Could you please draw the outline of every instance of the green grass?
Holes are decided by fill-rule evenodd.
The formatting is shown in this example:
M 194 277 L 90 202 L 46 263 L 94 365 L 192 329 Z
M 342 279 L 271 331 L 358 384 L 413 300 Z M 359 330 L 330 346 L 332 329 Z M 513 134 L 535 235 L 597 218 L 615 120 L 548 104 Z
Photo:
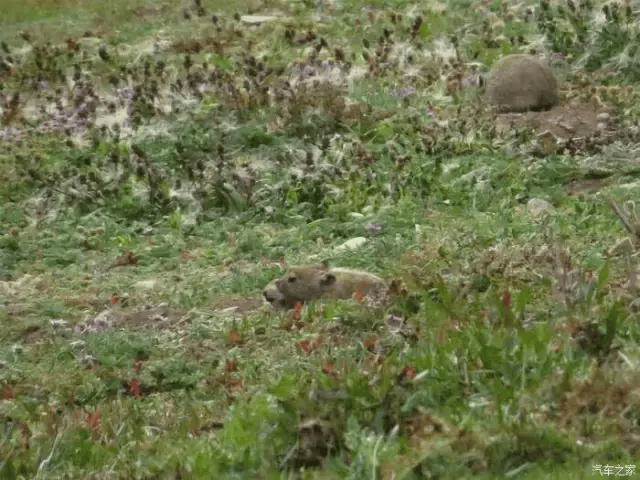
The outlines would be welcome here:
M 206 2 L 201 18 L 193 5 L 150 2 L 10 2 L 0 19 L 0 479 L 27 478 L 379 478 L 592 478 L 594 465 L 640 465 L 638 371 L 640 359 L 635 245 L 625 251 L 626 230 L 607 202 L 612 198 L 635 220 L 637 124 L 636 53 L 637 14 L 596 2 L 592 7 L 537 3 L 531 17 L 505 2 L 452 2 L 419 5 L 409 2 Z M 565 101 L 597 97 L 612 104 L 619 122 L 608 145 L 596 138 L 545 155 L 535 148 L 537 132 L 530 127 L 496 128 L 496 118 L 474 86 L 450 93 L 446 79 L 483 72 L 504 53 L 526 51 L 543 38 L 564 76 Z M 309 303 L 298 315 L 261 306 L 261 289 L 289 265 L 322 261 L 371 271 L 402 286 L 390 306 L 378 311 L 351 300 Z M 244 25 L 234 14 L 280 14 L 260 26 Z M 533 198 L 548 200 L 551 211 L 533 219 L 526 204 Z M 568 184 L 602 179 L 599 190 L 571 195 Z M 367 241 L 355 251 L 336 248 L 357 236 Z M 391 312 L 404 320 L 400 331 L 387 322 Z
M 23 2 L 9 0 L 4 3 L 0 23 L 3 27 L 4 41 L 11 45 L 18 41 L 17 34 L 21 32 L 28 34 L 31 40 L 44 41 L 53 39 L 64 40 L 90 32 L 91 36 L 108 37 L 111 42 L 129 41 L 142 35 L 151 35 L 154 31 L 170 29 L 181 19 L 183 9 L 171 2 L 142 0 L 124 1 L 118 0 L 107 2 L 96 0 L 81 1 L 77 0 L 30 0 Z M 238 3 L 230 0 L 217 0 L 214 4 L 205 5 L 205 13 L 229 15 L 238 12 L 244 14 L 261 7 L 258 1 L 246 0 L 239 9 Z M 182 7 L 191 7 L 187 3 Z

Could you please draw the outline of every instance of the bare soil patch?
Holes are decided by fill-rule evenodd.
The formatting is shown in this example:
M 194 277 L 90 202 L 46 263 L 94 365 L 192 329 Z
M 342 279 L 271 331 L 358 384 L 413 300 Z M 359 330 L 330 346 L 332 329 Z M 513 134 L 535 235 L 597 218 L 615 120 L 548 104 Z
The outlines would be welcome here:
M 616 130 L 615 118 L 611 109 L 605 106 L 599 106 L 587 103 L 575 103 L 559 105 L 547 111 L 532 111 L 520 113 L 510 113 L 498 114 L 497 119 L 499 125 L 504 128 L 511 128 L 529 124 L 541 135 L 545 134 L 560 143 L 569 143 L 580 146 L 607 143 L 615 136 Z
M 221 299 L 213 305 L 213 309 L 219 312 L 223 312 L 243 316 L 251 313 L 255 311 L 265 304 L 261 297 L 258 295 L 250 297 L 229 297 Z

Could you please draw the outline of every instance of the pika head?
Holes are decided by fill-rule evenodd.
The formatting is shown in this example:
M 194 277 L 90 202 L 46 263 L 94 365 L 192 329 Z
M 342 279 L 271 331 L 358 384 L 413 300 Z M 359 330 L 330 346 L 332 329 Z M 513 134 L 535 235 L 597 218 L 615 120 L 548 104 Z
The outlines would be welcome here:
M 294 308 L 295 302 L 292 303 L 288 301 L 284 294 L 279 290 L 276 284 L 278 279 L 272 281 L 267 285 L 263 291 L 263 296 L 266 302 L 267 302 L 275 309 L 289 309 Z
M 292 268 L 280 279 L 276 281 L 276 285 L 279 291 L 283 294 L 285 298 L 303 302 L 309 300 L 320 298 L 334 290 L 337 282 L 337 277 L 326 265 L 320 264 Z

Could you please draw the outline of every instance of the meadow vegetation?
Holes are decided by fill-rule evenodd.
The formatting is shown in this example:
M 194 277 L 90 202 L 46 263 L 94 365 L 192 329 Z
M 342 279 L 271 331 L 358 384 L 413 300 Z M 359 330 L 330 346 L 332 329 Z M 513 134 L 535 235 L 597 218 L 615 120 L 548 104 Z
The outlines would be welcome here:
M 527 1 L 269 0 L 197 2 L 8 0 L 0 16 L 0 479 L 346 478 L 350 479 L 597 478 L 606 466 L 620 466 L 627 476 L 640 475 L 639 225 L 637 156 L 640 151 L 640 13 L 625 1 Z M 513 52 L 545 54 L 560 80 L 562 101 L 593 112 L 599 128 L 577 136 L 562 117 L 547 126 L 500 116 L 488 105 L 478 85 L 497 58 Z M 379 310 L 350 299 L 316 303 L 278 313 L 262 303 L 261 289 L 287 266 L 327 260 L 333 265 L 366 269 L 394 283 L 392 304 Z M 339 247 L 360 236 L 367 240 L 355 249 Z

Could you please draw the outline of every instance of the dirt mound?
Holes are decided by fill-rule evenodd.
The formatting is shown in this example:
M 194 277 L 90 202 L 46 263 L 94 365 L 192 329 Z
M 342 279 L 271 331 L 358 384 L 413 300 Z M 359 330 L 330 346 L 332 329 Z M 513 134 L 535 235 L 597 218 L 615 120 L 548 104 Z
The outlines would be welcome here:
M 615 135 L 615 118 L 610 108 L 584 103 L 572 103 L 557 106 L 548 111 L 498 114 L 497 121 L 501 131 L 524 125 L 531 125 L 538 133 L 538 147 L 545 153 L 553 153 L 563 146 L 572 145 L 577 149 L 582 149 L 589 145 L 606 143 Z
M 507 56 L 499 60 L 492 69 L 487 86 L 487 92 L 489 100 L 500 112 L 511 112 L 536 111 L 548 109 L 558 103 L 558 92 L 557 83 L 552 71 L 547 65 L 532 55 L 525 55 L 517 54 Z

